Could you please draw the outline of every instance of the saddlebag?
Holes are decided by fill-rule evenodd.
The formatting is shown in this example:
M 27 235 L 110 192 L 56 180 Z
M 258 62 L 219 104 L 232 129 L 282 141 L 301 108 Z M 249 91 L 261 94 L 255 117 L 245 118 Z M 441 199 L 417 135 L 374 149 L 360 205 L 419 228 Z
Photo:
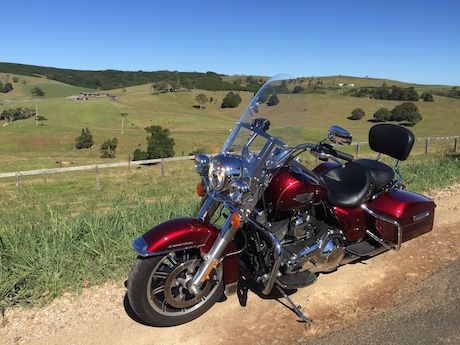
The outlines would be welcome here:
M 398 230 L 401 229 L 401 243 L 419 236 L 432 230 L 434 218 L 435 203 L 430 199 L 415 193 L 403 190 L 392 190 L 380 194 L 369 204 L 369 209 L 377 215 L 384 217 L 374 217 L 374 224 L 377 235 L 387 242 L 398 245 Z M 383 220 L 386 218 L 393 221 Z

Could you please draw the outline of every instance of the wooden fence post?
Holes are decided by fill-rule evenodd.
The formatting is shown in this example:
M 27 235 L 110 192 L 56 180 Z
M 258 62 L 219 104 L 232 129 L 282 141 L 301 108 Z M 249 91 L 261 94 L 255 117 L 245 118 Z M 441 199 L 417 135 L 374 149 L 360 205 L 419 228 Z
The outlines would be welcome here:
M 99 189 L 99 176 L 98 171 L 98 167 L 97 164 L 95 168 L 96 183 L 96 187 L 95 188 L 97 192 Z
M 356 151 L 356 158 L 359 158 L 360 148 L 360 144 L 358 141 Z
M 454 152 L 456 153 L 458 150 L 458 141 L 459 137 L 455 137 L 454 144 Z
M 430 139 L 428 138 L 426 139 L 425 154 L 428 154 L 429 144 Z
M 16 185 L 16 192 L 17 196 L 20 196 L 19 181 L 19 174 L 17 171 L 15 175 Z
M 166 178 L 165 177 L 165 161 L 163 158 L 161 161 L 161 165 L 162 179 Z

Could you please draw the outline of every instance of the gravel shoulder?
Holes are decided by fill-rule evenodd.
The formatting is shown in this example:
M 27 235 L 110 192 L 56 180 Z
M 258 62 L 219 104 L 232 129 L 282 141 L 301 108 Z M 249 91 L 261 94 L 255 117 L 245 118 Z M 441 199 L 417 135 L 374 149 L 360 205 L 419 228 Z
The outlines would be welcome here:
M 369 322 L 395 308 L 403 308 L 436 282 L 436 298 L 448 300 L 455 288 L 450 288 L 449 281 L 436 278 L 438 274 L 444 274 L 444 267 L 457 267 L 460 254 L 460 208 L 460 183 L 429 196 L 436 201 L 435 225 L 432 232 L 405 243 L 400 251 L 385 253 L 365 261 L 340 267 L 337 271 L 327 274 L 320 274 L 315 284 L 297 291 L 290 296 L 296 304 L 302 305 L 302 311 L 313 321 L 308 324 L 297 322 L 297 317 L 287 306 L 286 301 L 275 296 L 261 297 L 249 289 L 239 296 L 235 295 L 217 304 L 201 317 L 187 324 L 170 328 L 154 328 L 139 323 L 133 315 L 127 302 L 124 281 L 107 283 L 102 286 L 85 288 L 81 295 L 66 295 L 43 308 L 34 308 L 30 310 L 10 309 L 6 311 L 4 320 L 0 325 L 0 344 L 110 344 L 135 343 L 139 345 L 148 344 L 202 344 L 208 342 L 215 344 L 307 344 L 342 332 L 359 323 Z

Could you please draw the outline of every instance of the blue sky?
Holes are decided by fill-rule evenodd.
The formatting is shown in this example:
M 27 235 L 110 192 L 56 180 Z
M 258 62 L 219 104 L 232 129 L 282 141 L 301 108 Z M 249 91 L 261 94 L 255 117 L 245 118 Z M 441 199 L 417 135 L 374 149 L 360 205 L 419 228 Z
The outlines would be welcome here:
M 98 70 L 113 69 L 131 71 L 142 70 L 146 71 L 167 70 L 207 72 L 211 71 L 228 75 L 239 74 L 271 76 L 280 73 L 289 73 L 299 77 L 341 75 L 382 78 L 421 84 L 437 84 L 460 85 L 460 0 L 381 1 L 358 0 L 315 0 L 253 1 L 247 0 L 217 1 L 159 1 L 155 0 L 125 1 L 57 1 L 3 0 L 0 8 L 2 28 L 0 39 L 0 61 L 73 69 Z

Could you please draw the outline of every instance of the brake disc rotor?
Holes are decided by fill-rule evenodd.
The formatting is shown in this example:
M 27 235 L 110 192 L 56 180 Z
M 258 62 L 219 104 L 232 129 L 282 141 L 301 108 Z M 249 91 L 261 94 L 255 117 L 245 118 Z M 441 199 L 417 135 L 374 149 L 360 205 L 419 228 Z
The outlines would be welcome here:
M 164 289 L 164 294 L 166 302 L 173 307 L 178 308 L 187 308 L 192 306 L 201 301 L 203 297 L 209 293 L 212 287 L 212 282 L 208 279 L 204 282 L 200 288 L 200 292 L 195 295 L 189 292 L 187 288 L 187 283 L 192 279 L 199 268 L 202 261 L 198 259 L 187 261 L 177 266 L 169 275 L 166 281 Z

